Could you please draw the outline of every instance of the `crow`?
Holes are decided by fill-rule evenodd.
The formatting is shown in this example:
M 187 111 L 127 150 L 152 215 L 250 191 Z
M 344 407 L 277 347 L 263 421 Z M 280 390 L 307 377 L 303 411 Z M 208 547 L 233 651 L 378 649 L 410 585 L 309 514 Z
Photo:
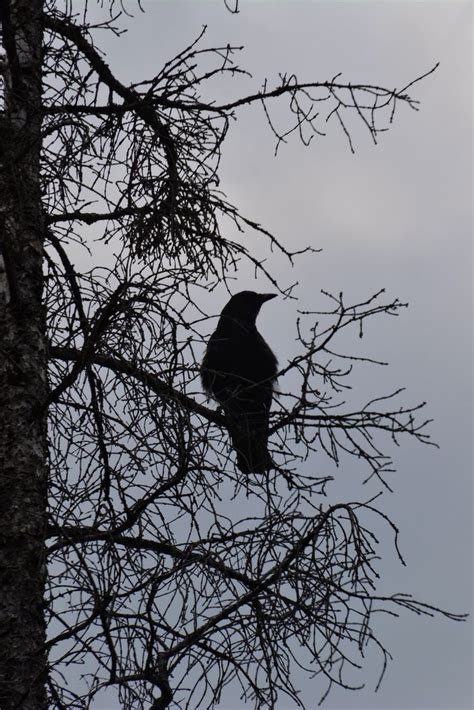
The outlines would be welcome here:
M 277 358 L 256 328 L 256 318 L 263 303 L 273 298 L 277 294 L 260 294 L 250 291 L 242 291 L 231 298 L 222 311 L 216 330 L 210 337 L 201 367 L 201 379 L 204 390 L 222 406 L 233 446 L 236 452 L 238 468 L 244 473 L 263 473 L 273 465 L 267 446 L 270 410 L 277 371 Z

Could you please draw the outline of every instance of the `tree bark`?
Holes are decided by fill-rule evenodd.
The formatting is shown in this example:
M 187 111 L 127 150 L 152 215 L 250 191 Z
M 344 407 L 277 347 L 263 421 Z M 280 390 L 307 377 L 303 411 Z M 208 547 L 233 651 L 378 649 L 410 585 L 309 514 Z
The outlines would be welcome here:
M 0 0 L 0 14 L 5 61 L 1 62 L 4 79 L 2 113 L 0 117 L 0 458 L 0 707 L 4 710 L 47 710 L 44 606 L 47 454 L 46 440 L 45 403 L 47 390 L 45 321 L 42 300 L 43 277 L 42 268 L 43 231 L 40 186 L 41 90 L 42 0 Z

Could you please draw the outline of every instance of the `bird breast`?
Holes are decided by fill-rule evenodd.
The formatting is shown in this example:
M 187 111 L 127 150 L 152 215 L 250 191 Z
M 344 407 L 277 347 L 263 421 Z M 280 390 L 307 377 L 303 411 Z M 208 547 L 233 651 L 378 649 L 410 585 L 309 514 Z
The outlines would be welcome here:
M 201 375 L 204 388 L 219 401 L 230 396 L 232 392 L 252 384 L 263 383 L 271 393 L 273 388 L 273 384 L 277 371 L 277 360 L 270 348 L 255 327 L 248 328 L 217 329 L 210 339 L 202 365 L 202 371 Z

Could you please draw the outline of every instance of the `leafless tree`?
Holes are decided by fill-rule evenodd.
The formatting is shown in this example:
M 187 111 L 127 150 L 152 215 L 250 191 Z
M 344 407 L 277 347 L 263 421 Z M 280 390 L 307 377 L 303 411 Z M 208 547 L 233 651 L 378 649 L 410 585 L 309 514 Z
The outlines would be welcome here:
M 121 15 L 132 8 L 112 0 L 97 7 L 85 2 L 80 15 L 71 0 L 2 0 L 3 112 L 1 117 L 2 299 L 0 310 L 2 369 L 2 520 L 1 628 L 7 629 L 0 653 L 1 708 L 88 708 L 103 688 L 116 687 L 122 708 L 192 708 L 218 705 L 228 684 L 240 686 L 242 700 L 258 708 L 275 707 L 284 695 L 303 708 L 294 679 L 295 666 L 322 677 L 321 696 L 333 683 L 350 688 L 345 669 L 361 663 L 366 645 L 377 646 L 385 664 L 390 653 L 371 627 L 375 608 L 395 615 L 405 609 L 421 614 L 445 613 L 406 594 L 378 595 L 375 564 L 380 552 L 373 531 L 381 521 L 397 537 L 397 527 L 366 493 L 361 501 L 325 505 L 324 493 L 331 476 L 320 474 L 324 460 L 346 466 L 354 459 L 365 462 L 367 474 L 387 486 L 391 463 L 387 447 L 407 436 L 431 444 L 419 406 L 400 404 L 400 390 L 351 408 L 344 402 L 357 361 L 377 363 L 367 356 L 355 356 L 344 333 L 362 335 L 366 320 L 398 314 L 404 304 L 379 292 L 358 303 L 327 292 L 324 311 L 295 313 L 301 353 L 280 367 L 280 391 L 272 412 L 270 442 L 275 468 L 266 474 L 243 476 L 236 467 L 223 415 L 204 399 L 198 376 L 199 360 L 221 302 L 208 314 L 200 305 L 204 292 L 223 288 L 244 260 L 286 298 L 295 297 L 253 253 L 256 238 L 294 264 L 300 256 L 236 208 L 219 189 L 219 162 L 228 127 L 246 104 L 262 108 L 278 145 L 296 133 L 305 145 L 335 127 L 350 141 L 353 123 L 360 122 L 374 139 L 392 123 L 396 109 L 419 108 L 411 93 L 419 77 L 401 89 L 343 82 L 341 76 L 303 84 L 292 74 L 227 103 L 202 98 L 211 80 L 245 73 L 232 46 L 206 48 L 204 31 L 155 75 L 128 86 L 109 67 L 95 41 L 101 29 L 120 34 Z M 277 130 L 271 111 L 276 99 L 288 102 L 288 126 Z M 49 477 L 46 520 L 46 473 Z M 237 13 L 238 1 L 227 7 Z

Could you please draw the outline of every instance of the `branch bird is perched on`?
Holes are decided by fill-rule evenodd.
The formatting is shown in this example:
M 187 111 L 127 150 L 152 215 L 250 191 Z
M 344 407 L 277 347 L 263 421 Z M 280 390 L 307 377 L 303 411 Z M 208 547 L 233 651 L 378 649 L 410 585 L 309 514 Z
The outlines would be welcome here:
M 244 473 L 263 473 L 273 465 L 267 447 L 270 410 L 277 370 L 277 359 L 256 328 L 256 319 L 263 303 L 273 298 L 277 294 L 260 294 L 250 291 L 242 291 L 231 298 L 222 311 L 216 330 L 210 337 L 201 368 L 201 379 L 205 391 L 222 406 L 227 420 L 227 425 L 237 457 L 238 468 Z

